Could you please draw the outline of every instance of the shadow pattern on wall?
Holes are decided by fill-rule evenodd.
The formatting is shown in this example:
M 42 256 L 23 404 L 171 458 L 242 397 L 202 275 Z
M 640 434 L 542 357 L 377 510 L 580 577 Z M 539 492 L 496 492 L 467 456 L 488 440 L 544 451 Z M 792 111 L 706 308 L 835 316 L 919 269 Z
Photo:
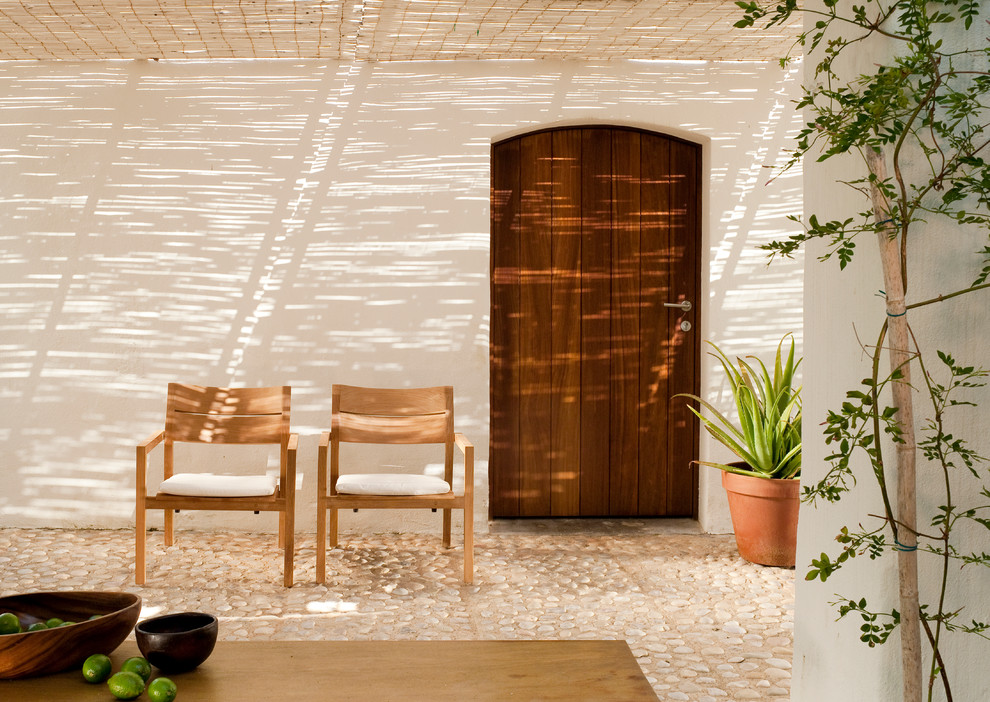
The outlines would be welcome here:
M 0 385 L 5 490 L 0 493 L 0 525 L 127 525 L 133 512 L 133 445 L 163 421 L 166 382 L 173 380 L 213 385 L 293 385 L 293 430 L 301 433 L 301 473 L 315 460 L 315 434 L 329 422 L 329 387 L 334 381 L 366 385 L 454 384 L 458 427 L 479 444 L 479 485 L 487 484 L 489 251 L 489 160 L 492 141 L 514 130 L 572 118 L 664 124 L 711 142 L 709 209 L 712 322 L 743 351 L 771 348 L 782 332 L 800 327 L 800 281 L 797 264 L 767 273 L 752 242 L 782 235 L 782 215 L 800 208 L 799 180 L 787 180 L 766 193 L 760 188 L 788 130 L 794 129 L 785 74 L 776 94 L 766 94 L 767 65 L 629 64 L 596 67 L 577 64 L 378 64 L 275 62 L 186 62 L 10 63 L 0 66 Z

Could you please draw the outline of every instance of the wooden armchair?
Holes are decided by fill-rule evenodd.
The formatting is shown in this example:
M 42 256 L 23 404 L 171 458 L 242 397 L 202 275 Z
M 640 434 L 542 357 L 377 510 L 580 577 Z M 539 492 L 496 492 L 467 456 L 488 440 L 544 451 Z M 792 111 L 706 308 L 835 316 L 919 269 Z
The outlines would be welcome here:
M 464 582 L 471 583 L 473 579 L 473 479 L 474 446 L 462 435 L 453 433 L 453 389 L 449 386 L 409 389 L 384 389 L 333 385 L 331 431 L 322 433 L 318 451 L 317 524 L 317 581 L 324 584 L 326 578 L 327 515 L 329 511 L 329 541 L 332 548 L 338 545 L 338 509 L 389 509 L 426 508 L 443 511 L 443 546 L 449 548 L 451 544 L 451 513 L 453 509 L 463 510 L 464 530 Z M 442 444 L 444 448 L 444 477 L 413 474 L 340 472 L 340 443 L 389 444 Z M 460 449 L 464 459 L 464 495 L 454 495 L 453 488 L 454 445 Z
M 135 583 L 144 584 L 146 577 L 146 512 L 151 509 L 164 509 L 164 539 L 167 547 L 173 544 L 173 514 L 183 510 L 222 510 L 273 511 L 279 514 L 278 544 L 284 551 L 284 585 L 291 588 L 293 582 L 295 473 L 298 436 L 289 431 L 290 390 L 288 386 L 260 388 L 221 388 L 169 383 L 165 429 L 153 434 L 136 447 L 136 528 Z M 237 444 L 274 444 L 280 446 L 280 476 L 231 476 L 202 473 L 174 473 L 173 446 L 175 442 Z M 147 458 L 150 451 L 164 441 L 164 481 L 154 495 L 147 495 Z

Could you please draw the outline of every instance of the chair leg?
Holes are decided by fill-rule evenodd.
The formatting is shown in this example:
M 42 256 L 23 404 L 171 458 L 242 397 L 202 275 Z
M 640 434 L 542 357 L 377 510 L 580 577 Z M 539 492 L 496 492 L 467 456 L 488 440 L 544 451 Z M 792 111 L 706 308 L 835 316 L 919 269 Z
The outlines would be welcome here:
M 174 543 L 174 514 L 172 510 L 166 509 L 164 512 L 164 540 L 165 546 L 172 546 Z
M 471 584 L 473 581 L 474 566 L 473 561 L 473 511 L 469 505 L 464 510 L 464 580 L 466 584 Z
M 285 512 L 278 512 L 278 547 L 282 549 L 286 549 L 286 516 Z
M 452 521 L 451 516 L 452 509 L 443 509 L 443 520 L 442 543 L 444 548 L 451 548 L 451 523 Z
M 318 585 L 326 583 L 326 560 L 327 538 L 327 520 L 326 507 L 322 500 L 318 499 L 316 537 L 317 544 L 316 559 L 316 576 Z
M 336 508 L 330 508 L 328 518 L 329 542 L 329 547 L 334 548 L 338 547 L 338 516 Z
M 288 588 L 292 587 L 294 578 L 294 515 L 290 512 L 280 512 L 280 516 L 279 523 L 284 536 L 283 549 L 284 547 L 284 586 Z
M 136 532 L 135 555 L 135 583 L 142 586 L 146 580 L 146 512 L 142 504 L 138 504 L 136 511 Z

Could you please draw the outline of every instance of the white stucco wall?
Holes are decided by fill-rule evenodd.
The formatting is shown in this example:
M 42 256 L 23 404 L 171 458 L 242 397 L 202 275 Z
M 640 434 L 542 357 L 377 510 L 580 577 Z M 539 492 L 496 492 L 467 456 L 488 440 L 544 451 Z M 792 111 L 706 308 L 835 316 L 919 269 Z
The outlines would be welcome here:
M 786 331 L 801 334 L 802 261 L 767 266 L 755 245 L 784 235 L 801 206 L 801 180 L 797 170 L 766 184 L 796 123 L 792 108 L 801 69 L 782 70 L 775 64 L 678 62 L 586 64 L 545 62 L 352 64 L 261 62 L 0 63 L 0 439 L 2 443 L 0 525 L 129 527 L 133 522 L 134 443 L 163 424 L 165 383 L 172 380 L 222 385 L 290 384 L 293 388 L 293 427 L 300 435 L 297 523 L 302 533 L 313 529 L 317 436 L 328 424 L 332 382 L 377 385 L 454 384 L 458 428 L 477 443 L 478 523 L 484 530 L 488 507 L 489 162 L 491 142 L 527 130 L 560 124 L 611 123 L 645 127 L 697 141 L 705 148 L 703 296 L 699 334 L 737 353 L 769 354 Z M 427 514 L 342 514 L 342 529 L 435 530 L 437 521 Z M 700 512 L 704 529 L 727 532 L 730 526 L 718 475 L 702 474 Z M 181 516 L 179 524 L 271 529 L 270 516 L 200 513 Z M 720 379 L 705 356 L 702 391 L 714 401 L 724 402 Z M 724 457 L 704 436 L 701 457 Z M 210 459 L 237 457 L 228 448 Z
M 877 525 L 868 515 L 882 514 L 880 495 L 868 463 L 860 459 L 856 464 L 859 485 L 838 504 L 803 508 L 799 530 L 794 663 L 793 702 L 833 702 L 837 700 L 901 701 L 900 640 L 895 634 L 886 645 L 872 649 L 858 640 L 862 621 L 857 614 L 837 622 L 838 611 L 829 602 L 865 597 L 873 612 L 898 608 L 896 562 L 892 556 L 872 562 L 866 556 L 855 558 L 826 582 L 803 580 L 812 560 L 825 550 L 833 557 L 840 553 L 833 539 L 842 526 Z M 825 251 L 817 246 L 808 250 L 805 283 L 804 483 L 820 480 L 827 470 L 825 459 L 833 450 L 825 446 L 818 425 L 871 372 L 862 345 L 874 345 L 884 317 L 883 283 L 875 241 L 863 238 L 851 266 L 840 272 L 837 262 L 817 263 L 814 259 Z M 980 268 L 977 252 L 987 243 L 986 232 L 945 222 L 933 223 L 910 244 L 908 304 L 971 285 Z M 986 341 L 990 320 L 989 293 L 981 292 L 910 312 L 909 321 L 939 383 L 947 379 L 934 351 L 947 350 L 962 364 L 990 368 Z M 805 163 L 805 211 L 824 220 L 849 218 L 868 207 L 860 195 L 840 183 L 862 175 L 862 161 L 849 155 L 822 163 Z M 956 700 L 990 700 L 990 675 L 984 662 L 990 650 L 989 642 L 972 636 L 948 634 L 942 647 Z M 990 581 L 986 568 L 950 566 L 951 579 L 946 608 L 964 607 L 961 622 L 988 621 L 986 594 Z M 948 429 L 954 436 L 964 438 L 982 455 L 990 455 L 990 438 L 986 430 L 990 392 L 983 387 L 963 398 L 980 404 L 979 409 L 959 408 L 948 413 Z M 942 502 L 942 473 L 918 455 L 919 526 L 931 534 L 930 519 Z M 843 65 L 849 76 L 870 71 L 887 56 L 888 44 L 859 45 L 851 62 Z M 935 602 L 940 564 L 932 555 L 920 554 L 922 602 Z M 954 496 L 959 504 L 984 505 L 977 482 L 961 467 L 954 482 Z M 987 530 L 963 528 L 956 546 L 963 551 L 986 552 Z M 919 429 L 933 412 L 923 395 L 915 393 L 915 412 Z M 896 494 L 893 451 L 887 451 L 891 494 Z M 946 46 L 961 46 L 961 35 L 949 33 Z M 926 680 L 929 648 L 922 633 Z M 807 81 L 814 81 L 812 60 L 806 61 Z M 937 681 L 933 700 L 946 699 Z M 916 365 L 913 372 L 918 386 L 922 382 Z M 883 373 L 889 368 L 887 354 L 883 356 Z

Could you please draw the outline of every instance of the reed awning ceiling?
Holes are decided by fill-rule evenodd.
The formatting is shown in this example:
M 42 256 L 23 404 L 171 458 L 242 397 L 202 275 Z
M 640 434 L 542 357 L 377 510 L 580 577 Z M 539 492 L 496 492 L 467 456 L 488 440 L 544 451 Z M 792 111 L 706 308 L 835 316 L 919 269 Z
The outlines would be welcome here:
M 20 0 L 0 3 L 0 60 L 203 59 L 322 59 L 352 61 L 405 61 L 545 59 L 610 60 L 775 60 L 786 54 L 800 28 L 797 21 L 770 30 L 733 28 L 741 13 L 733 0 Z

